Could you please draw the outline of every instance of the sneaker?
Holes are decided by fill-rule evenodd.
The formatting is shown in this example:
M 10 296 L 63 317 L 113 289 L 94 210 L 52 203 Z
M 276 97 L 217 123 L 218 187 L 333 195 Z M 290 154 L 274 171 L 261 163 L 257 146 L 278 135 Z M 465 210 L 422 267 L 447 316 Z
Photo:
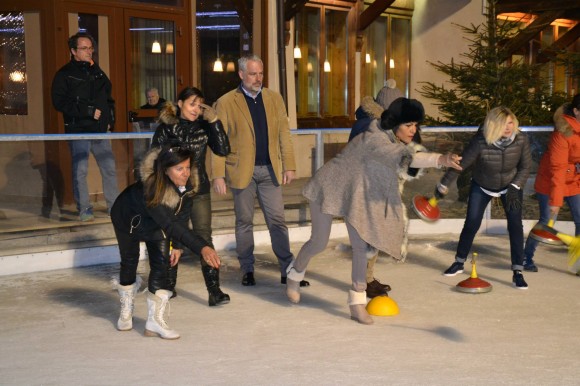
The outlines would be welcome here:
M 460 273 L 463 273 L 464 268 L 464 264 L 459 262 L 455 262 L 442 274 L 445 276 L 454 276 Z
M 79 217 L 80 221 L 83 222 L 87 222 L 94 221 L 95 218 L 92 212 L 86 211 L 88 212 L 81 213 Z
M 528 289 L 528 286 L 524 279 L 523 274 L 519 271 L 514 271 L 513 277 L 512 280 L 514 286 L 518 289 Z
M 524 271 L 533 272 L 538 272 L 538 268 L 534 263 L 524 264 Z

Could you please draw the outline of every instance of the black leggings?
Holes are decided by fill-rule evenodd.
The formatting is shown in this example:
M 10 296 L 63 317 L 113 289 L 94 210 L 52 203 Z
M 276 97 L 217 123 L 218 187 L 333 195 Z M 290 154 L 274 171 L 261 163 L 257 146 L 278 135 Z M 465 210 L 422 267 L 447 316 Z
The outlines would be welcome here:
M 158 240 L 145 241 L 149 257 L 150 271 L 148 283 L 148 288 L 151 293 L 155 293 L 158 289 L 170 289 L 168 273 L 170 265 L 169 240 L 164 239 Z M 129 234 L 115 227 L 115 232 L 118 243 L 121 258 L 120 271 L 120 285 L 129 285 L 135 283 L 140 254 L 139 244 L 141 240 L 133 237 Z

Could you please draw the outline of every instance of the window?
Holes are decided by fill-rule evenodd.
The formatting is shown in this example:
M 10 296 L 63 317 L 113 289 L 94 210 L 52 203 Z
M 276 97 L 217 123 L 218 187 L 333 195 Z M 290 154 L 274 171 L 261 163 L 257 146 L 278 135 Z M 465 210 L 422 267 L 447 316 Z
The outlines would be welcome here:
M 320 76 L 321 69 L 319 60 L 320 34 L 320 8 L 305 7 L 306 8 L 295 17 L 297 46 L 301 49 L 302 57 L 295 60 L 295 66 L 296 72 L 295 77 L 296 89 L 297 117 L 318 117 L 319 112 Z
M 26 54 L 24 30 L 24 18 L 22 13 L 5 13 L 0 15 L 0 24 L 2 27 L 0 30 L 0 114 L 13 115 L 28 115 Z
M 200 76 L 200 86 L 204 94 L 207 103 L 211 104 L 224 94 L 236 88 L 240 82 L 238 74 L 237 61 L 241 56 L 253 53 L 251 34 L 242 24 L 235 7 L 229 2 L 208 2 L 198 0 L 196 11 L 196 34 L 197 64 Z M 247 5 L 252 12 L 251 4 Z
M 386 62 L 387 54 L 387 46 L 386 42 L 388 19 L 387 17 L 380 17 L 367 28 L 366 41 L 366 51 L 360 52 L 363 55 L 362 66 L 366 76 L 364 81 L 366 90 L 365 95 L 370 95 L 375 97 L 384 85 L 385 81 L 392 76 Z
M 173 100 L 176 93 L 175 87 L 176 83 L 175 76 L 175 30 L 173 21 L 140 18 L 132 17 L 130 22 L 131 44 L 131 68 L 134 79 L 139 80 L 133 83 L 133 90 L 131 90 L 131 99 L 130 108 L 138 108 L 147 103 L 146 96 L 146 90 L 150 88 L 156 88 L 161 98 L 168 100 Z
M 302 53 L 302 58 L 295 59 L 295 75 L 297 110 L 297 118 L 335 117 L 348 116 L 348 110 L 348 35 L 347 10 L 327 7 L 316 7 L 306 6 L 296 15 L 295 20 L 297 43 Z
M 410 79 L 410 59 L 411 25 L 411 19 L 389 15 L 379 17 L 366 29 L 366 52 L 362 52 L 362 56 L 364 95 L 376 96 L 379 90 L 383 87 L 386 80 L 390 78 L 395 79 L 398 88 L 407 96 L 409 95 Z
M 336 116 L 344 116 L 348 115 L 347 97 L 348 97 L 348 49 L 347 12 L 327 9 L 325 10 L 324 59 L 323 67 L 324 93 L 324 109 L 321 115 Z

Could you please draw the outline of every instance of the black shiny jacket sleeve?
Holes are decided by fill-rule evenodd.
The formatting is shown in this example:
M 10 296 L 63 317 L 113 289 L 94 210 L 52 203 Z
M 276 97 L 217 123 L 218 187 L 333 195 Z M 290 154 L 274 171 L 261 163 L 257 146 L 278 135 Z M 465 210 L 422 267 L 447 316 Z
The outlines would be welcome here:
M 225 156 L 229 154 L 231 150 L 229 140 L 223 126 L 222 122 L 218 118 L 218 120 L 212 123 L 207 122 L 208 128 L 208 144 L 214 154 L 221 156 Z
M 201 250 L 206 246 L 210 246 L 202 237 L 198 235 L 188 227 L 189 212 L 191 211 L 191 196 L 185 196 L 181 198 L 184 205 L 178 210 L 178 213 L 172 213 L 172 209 L 162 205 L 154 207 L 149 207 L 147 210 L 149 214 L 166 235 L 166 237 L 172 240 L 174 248 L 181 249 L 183 245 L 197 254 L 201 254 Z

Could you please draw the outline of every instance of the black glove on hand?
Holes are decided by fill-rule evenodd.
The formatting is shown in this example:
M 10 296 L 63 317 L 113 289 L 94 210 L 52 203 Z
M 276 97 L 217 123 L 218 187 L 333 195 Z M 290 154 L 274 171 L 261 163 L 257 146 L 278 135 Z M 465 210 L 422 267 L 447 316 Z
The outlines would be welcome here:
M 218 120 L 218 116 L 216 110 L 214 109 L 210 106 L 205 104 L 200 104 L 203 109 L 203 118 L 210 123 L 212 123 Z
M 518 210 L 522 208 L 522 201 L 520 195 L 520 189 L 516 188 L 514 185 L 510 184 L 507 190 L 506 196 L 507 208 L 509 210 Z

